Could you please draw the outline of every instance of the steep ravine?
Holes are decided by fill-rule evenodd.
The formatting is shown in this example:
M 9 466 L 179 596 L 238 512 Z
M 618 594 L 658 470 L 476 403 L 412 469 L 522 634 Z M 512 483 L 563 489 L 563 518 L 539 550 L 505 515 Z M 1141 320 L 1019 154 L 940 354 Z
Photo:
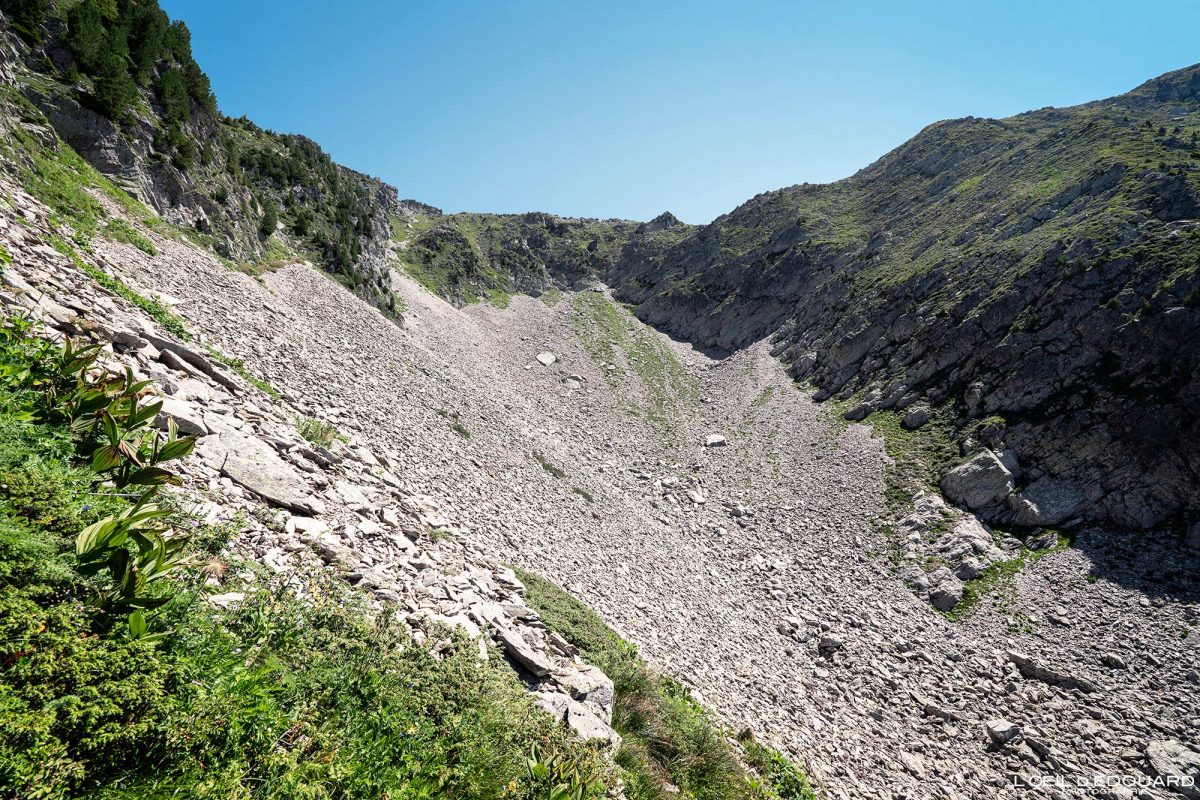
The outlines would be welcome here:
M 1013 778 L 1032 784 L 1047 776 L 1141 773 L 1151 743 L 1196 740 L 1196 598 L 1184 591 L 1146 595 L 1148 572 L 1165 569 L 1170 549 L 1149 539 L 1133 557 L 1101 533 L 1082 533 L 1075 549 L 1055 550 L 997 587 L 964 623 L 951 623 L 911 593 L 893 571 L 891 543 L 873 522 L 882 510 L 881 442 L 863 425 L 843 429 L 793 383 L 763 342 L 720 361 L 664 338 L 619 310 L 603 338 L 616 344 L 653 336 L 695 380 L 695 396 L 666 398 L 666 425 L 630 413 L 652 402 L 655 370 L 638 372 L 628 359 L 647 353 L 614 348 L 612 360 L 598 363 L 586 316 L 596 292 L 541 299 L 517 296 L 503 309 L 482 305 L 460 311 L 401 278 L 408 323 L 400 329 L 315 270 L 294 264 L 255 282 L 199 252 L 164 239 L 155 259 L 125 245 L 100 243 L 99 252 L 138 283 L 182 300 L 176 310 L 299 402 L 321 408 L 346 430 L 388 443 L 404 481 L 433 498 L 471 544 L 554 578 L 598 609 L 666 671 L 688 682 L 734 726 L 746 725 L 804 761 L 833 797 L 968 798 L 1014 794 Z M 989 739 L 986 725 L 999 717 L 1021 727 L 1023 739 L 1001 746 Z M 456 434 L 440 412 L 455 412 L 471 438 Z M 703 448 L 705 436 L 726 435 L 726 447 Z M 1051 796 L 1048 790 L 1021 789 L 1021 796 Z M 545 351 L 558 359 L 545 367 L 535 357 Z

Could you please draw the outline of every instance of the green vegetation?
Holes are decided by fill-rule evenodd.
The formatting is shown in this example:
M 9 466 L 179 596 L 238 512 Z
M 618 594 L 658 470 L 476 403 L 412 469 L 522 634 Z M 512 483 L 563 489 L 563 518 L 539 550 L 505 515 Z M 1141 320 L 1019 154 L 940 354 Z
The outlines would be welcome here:
M 583 658 L 602 669 L 615 683 L 613 724 L 624 740 L 616 758 L 629 800 L 665 800 L 676 797 L 704 800 L 815 800 L 816 795 L 803 774 L 782 755 L 753 741 L 748 734 L 741 737 L 741 752 L 705 710 L 693 701 L 682 684 L 653 672 L 639 657 L 635 648 L 621 639 L 596 613 L 552 583 L 531 573 L 515 570 L 526 589 L 526 599 L 550 628 L 580 650 Z
M 6 9 L 10 16 L 12 26 L 14 31 L 32 44 L 40 44 L 45 38 L 44 21 L 51 8 L 50 0 L 13 0 Z
M 11 163 L 18 165 L 18 178 L 27 191 L 50 208 L 55 222 L 64 222 L 70 225 L 84 244 L 98 230 L 100 223 L 106 216 L 103 208 L 89 191 L 99 192 L 115 203 L 131 218 L 153 225 L 158 221 L 149 210 L 117 188 L 63 143 L 51 147 L 43 144 L 21 126 L 5 128 L 5 136 L 0 137 L 0 148 Z M 0 89 L 0 99 L 14 108 L 23 122 L 46 126 L 46 118 L 14 89 Z
M 110 0 L 79 0 L 66 13 L 67 27 L 65 41 L 74 56 L 75 66 L 81 75 L 93 78 L 92 101 L 101 113 L 118 123 L 129 119 L 139 98 L 139 88 L 149 86 L 158 67 L 157 96 L 163 107 L 164 120 L 172 126 L 190 121 L 192 102 L 212 115 L 217 109 L 209 81 L 192 57 L 189 30 L 180 20 L 172 23 L 156 3 L 114 2 Z
M 694 403 L 698 398 L 698 388 L 695 380 L 675 353 L 653 332 L 599 292 L 586 291 L 575 294 L 572 299 L 574 309 L 573 322 L 577 335 L 587 351 L 601 367 L 607 379 L 615 384 L 620 380 L 616 370 L 605 369 L 602 365 L 618 363 L 618 353 L 638 377 L 646 390 L 648 403 L 644 409 L 649 421 L 668 431 L 673 430 L 677 405 Z
M 1028 564 L 1035 563 L 1045 556 L 1067 549 L 1071 544 L 1070 536 L 1060 531 L 1052 531 L 1057 535 L 1054 547 L 1035 551 L 1022 547 L 1019 553 L 1011 559 L 992 564 L 982 574 L 964 583 L 963 601 L 943 615 L 952 620 L 957 621 L 970 617 L 987 599 L 1004 611 L 1015 594 L 1013 580 Z
M 190 173 L 190 179 L 219 205 L 204 210 L 215 237 L 195 237 L 225 257 L 245 261 L 245 254 L 257 253 L 280 221 L 296 249 L 330 271 L 344 284 L 377 302 L 385 312 L 394 313 L 394 299 L 381 275 L 360 267 L 363 244 L 381 215 L 378 182 L 338 166 L 310 139 L 263 130 L 247 119 L 221 118 L 208 79 L 193 58 L 187 25 L 170 20 L 154 0 L 72 0 L 58 4 L 13 0 L 9 4 L 18 31 L 28 39 L 42 41 L 50 32 L 72 61 L 62 72 L 46 61 L 39 69 L 41 74 L 22 77 L 37 95 L 71 97 L 108 118 L 128 133 L 147 131 L 152 151 L 146 167 L 156 171 L 168 165 Z M 45 146 L 22 124 L 8 126 L 3 144 L 20 170 L 22 183 L 77 231 L 82 245 L 94 234 L 105 215 L 87 189 L 103 191 L 138 222 L 168 228 L 85 164 L 66 145 Z M 18 110 L 21 122 L 49 128 L 43 115 L 15 87 L 3 89 L 2 101 Z M 254 225 L 243 224 L 257 206 L 265 210 Z M 268 252 L 266 264 L 278 259 Z
M 519 286 L 548 286 L 556 275 L 598 275 L 615 264 L 636 223 L 592 220 L 565 219 L 538 213 L 518 215 L 467 214 L 421 217 L 393 226 L 394 238 L 407 244 L 403 254 L 404 269 L 427 289 L 460 305 L 484 299 L 499 304 Z M 542 299 L 553 304 L 561 295 L 551 290 Z
M 216 552 L 230 531 L 199 526 L 163 503 L 151 511 L 146 487 L 135 501 L 128 489 L 157 479 L 159 466 L 110 465 L 113 425 L 120 440 L 161 462 L 172 454 L 170 440 L 140 427 L 153 407 L 136 402 L 141 386 L 125 378 L 89 379 L 90 350 L 64 350 L 34 337 L 28 323 L 10 319 L 0 334 L 0 481 L 6 489 L 0 505 L 0 796 L 49 798 L 298 798 L 311 799 L 401 797 L 542 800 L 565 784 L 571 797 L 600 797 L 607 781 L 600 757 L 539 711 L 501 658 L 480 661 L 476 644 L 432 630 L 443 642 L 437 654 L 414 643 L 383 614 L 373 620 L 360 596 L 335 581 L 313 580 L 310 601 L 298 602 L 283 590 L 245 585 L 246 600 L 232 612 L 218 612 L 203 601 L 205 575 L 194 568 L 197 557 Z M 108 574 L 138 563 L 138 578 L 112 581 Z
M 436 413 L 448 422 L 450 429 L 459 436 L 464 439 L 470 439 L 471 435 L 469 430 L 461 421 L 460 415 L 454 411 L 448 411 L 444 409 L 435 409 Z
M 112 240 L 130 244 L 148 254 L 152 256 L 157 254 L 157 250 L 152 242 L 123 219 L 116 218 L 109 221 L 99 233 Z
M 561 479 L 566 477 L 567 472 L 551 462 L 539 451 L 534 451 L 533 455 L 535 459 L 544 470 L 556 478 Z
M 391 294 L 382 297 L 383 287 L 364 284 L 368 276 L 359 272 L 356 265 L 362 253 L 361 239 L 371 233 L 372 222 L 378 210 L 370 180 L 337 166 L 316 143 L 306 137 L 267 131 L 243 117 L 223 121 L 222 141 L 229 170 L 233 178 L 250 186 L 265 209 L 256 230 L 262 237 L 271 237 L 281 221 L 299 248 L 352 288 L 369 288 L 387 311 L 395 310 Z M 294 192 L 292 187 L 305 187 L 305 192 Z
M 253 374 L 245 364 L 243 360 L 230 357 L 210 346 L 206 349 L 210 357 L 226 366 L 239 376 L 273 399 L 281 398 L 281 393 L 267 382 Z
M 335 441 L 347 441 L 346 437 L 332 424 L 312 417 L 296 417 L 295 423 L 297 430 L 304 439 L 325 448 L 331 447 Z
M 939 492 L 938 485 L 941 479 L 957 460 L 959 451 L 956 443 L 953 408 L 947 404 L 934 410 L 931 420 L 918 429 L 910 430 L 901 424 L 905 412 L 889 410 L 874 412 L 862 420 L 884 439 L 884 448 L 891 460 L 885 475 L 887 485 L 885 496 L 890 511 L 899 516 L 909 512 L 914 496 L 921 491 Z M 830 404 L 829 408 L 838 426 L 848 425 L 842 415 L 860 402 L 856 397 L 842 402 Z

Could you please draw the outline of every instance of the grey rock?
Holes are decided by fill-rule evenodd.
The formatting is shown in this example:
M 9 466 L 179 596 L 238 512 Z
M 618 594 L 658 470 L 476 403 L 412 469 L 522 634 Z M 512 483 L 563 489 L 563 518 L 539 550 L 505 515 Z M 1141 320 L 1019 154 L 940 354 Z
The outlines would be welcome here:
M 961 603 L 964 595 L 964 584 L 956 577 L 951 574 L 934 586 L 930 593 L 930 603 L 939 610 L 946 611 L 951 610 Z
M 1031 656 L 1015 651 L 1008 651 L 1007 657 L 1024 677 L 1037 680 L 1066 689 L 1076 689 L 1085 693 L 1093 692 L 1098 689 L 1097 685 L 1088 679 L 1037 663 Z
M 174 421 L 179 431 L 187 436 L 193 434 L 203 436 L 208 434 L 208 429 L 199 410 L 191 404 L 171 397 L 161 397 L 162 408 L 154 422 L 154 426 L 166 431 L 168 427 L 168 421 Z
M 536 356 L 536 360 L 544 366 L 551 366 L 559 359 L 551 352 L 546 351 L 540 353 Z
M 941 487 L 948 498 L 973 510 L 979 510 L 1002 500 L 1012 492 L 1014 487 L 1014 478 L 1012 473 L 991 450 L 985 449 L 950 471 L 941 481 Z
M 567 703 L 565 714 L 565 721 L 578 736 L 585 741 L 601 741 L 606 743 L 614 750 L 620 746 L 621 738 L 590 706 L 572 700 Z
M 1016 524 L 1029 526 L 1058 524 L 1078 514 L 1086 501 L 1085 496 L 1069 481 L 1043 476 L 1018 493 L 1008 496 L 1008 504 L 1013 513 L 1013 520 Z
M 1166 788 L 1192 800 L 1200 800 L 1200 753 L 1174 740 L 1156 740 L 1149 743 L 1146 749 L 1146 757 L 1153 772 L 1162 779 Z
M 720 434 L 710 434 L 705 438 L 704 446 L 708 448 L 717 447 L 722 447 L 727 445 L 727 440 L 725 436 Z
M 870 403 L 862 402 L 842 414 L 844 419 L 851 421 L 861 421 L 871 414 L 875 409 Z
M 243 602 L 246 595 L 242 592 L 229 592 L 221 594 L 211 595 L 205 598 L 208 603 L 221 610 L 227 610 Z
M 256 437 L 237 432 L 224 432 L 203 440 L 201 454 L 230 479 L 273 504 L 301 513 L 311 515 L 322 513 L 325 505 L 312 494 L 310 487 L 297 470 L 281 458 L 274 449 Z
M 912 429 L 917 429 L 928 423 L 932 416 L 932 411 L 929 406 L 923 403 L 918 403 L 909 408 L 904 415 L 902 419 L 902 424 L 905 428 Z
M 1020 739 L 1022 735 L 1021 727 L 1006 719 L 999 718 L 988 721 L 985 725 L 985 730 L 990 740 L 997 745 L 1005 745 Z
M 1055 548 L 1058 543 L 1058 535 L 1056 531 L 1051 530 L 1036 533 L 1026 540 L 1026 545 L 1030 550 L 1037 551 Z
M 218 384 L 232 391 L 240 391 L 241 385 L 238 379 L 222 367 L 218 367 L 210 358 L 197 352 L 186 346 L 168 339 L 147 332 L 143 337 L 160 351 L 162 360 L 167 363 L 165 356 L 169 353 Z
M 823 656 L 827 658 L 842 650 L 844 644 L 841 638 L 831 634 L 829 634 L 821 637 L 818 646 L 818 652 Z
M 113 343 L 132 350 L 141 350 L 152 347 L 146 339 L 134 333 L 127 331 L 116 331 L 113 335 Z
M 535 677 L 543 677 L 550 674 L 553 665 L 550 659 L 543 653 L 531 647 L 517 631 L 497 625 L 493 629 L 494 635 L 508 654 L 516 663 Z
M 555 682 L 576 700 L 594 705 L 610 719 L 614 697 L 614 684 L 599 668 L 592 666 L 584 666 L 567 672 L 554 675 Z

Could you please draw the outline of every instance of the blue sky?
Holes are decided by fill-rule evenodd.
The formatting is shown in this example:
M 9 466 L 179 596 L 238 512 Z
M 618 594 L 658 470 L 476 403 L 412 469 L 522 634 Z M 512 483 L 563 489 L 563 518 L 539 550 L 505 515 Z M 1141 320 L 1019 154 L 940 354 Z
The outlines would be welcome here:
M 213 81 L 223 113 L 248 116 L 266 128 L 310 135 L 343 164 L 383 178 L 409 196 L 451 211 L 545 211 L 566 215 L 648 219 L 667 209 L 689 222 L 707 222 L 759 192 L 801 182 L 826 182 L 850 175 L 937 119 L 971 115 L 998 117 L 1049 105 L 1067 105 L 1117 94 L 1163 72 L 1200 62 L 1200 4 L 1191 0 L 944 2 L 623 2 L 508 2 L 422 2 L 282 0 L 159 0 L 167 13 L 190 24 L 196 57 Z

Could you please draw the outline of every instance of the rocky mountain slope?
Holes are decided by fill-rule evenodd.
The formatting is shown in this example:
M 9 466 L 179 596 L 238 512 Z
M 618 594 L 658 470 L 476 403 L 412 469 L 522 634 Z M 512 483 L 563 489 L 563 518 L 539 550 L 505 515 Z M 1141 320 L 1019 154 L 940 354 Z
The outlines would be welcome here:
M 398 201 L 395 189 L 334 164 L 310 139 L 263 131 L 248 120 L 222 118 L 191 55 L 186 26 L 127 2 L 96 33 L 133 53 L 127 109 L 105 116 L 105 70 L 71 32 L 70 6 L 48 8 L 41 25 L 5 36 L 15 87 L 86 161 L 216 252 L 257 272 L 308 256 L 389 313 L 397 312 L 389 269 L 398 263 L 429 288 L 458 303 L 604 280 L 645 321 L 703 346 L 729 351 L 769 336 L 796 378 L 817 385 L 821 396 L 853 401 L 855 418 L 883 410 L 941 408 L 954 419 L 948 433 L 967 457 L 984 448 L 1000 455 L 996 492 L 951 498 L 993 523 L 1027 528 L 1101 520 L 1118 526 L 1169 528 L 1182 537 L 1196 520 L 1200 483 L 1194 341 L 1197 332 L 1200 150 L 1200 66 L 1165 75 L 1119 97 L 1066 109 L 1045 109 L 1002 120 L 967 119 L 937 123 L 853 177 L 825 186 L 801 185 L 760 195 L 707 226 L 686 226 L 667 213 L 648 223 L 567 219 L 546 215 L 444 214 L 420 203 Z M 176 72 L 188 80 L 182 101 L 169 89 Z
M 336 575 L 382 619 L 453 664 L 453 627 L 492 665 L 498 653 L 560 726 L 614 758 L 604 792 L 639 797 L 808 797 L 800 779 L 773 782 L 782 759 L 748 767 L 756 736 L 804 764 L 828 797 L 1057 797 L 1063 785 L 1106 774 L 1135 779 L 1141 797 L 1178 797 L 1181 777 L 1199 778 L 1196 553 L 1169 531 L 1200 547 L 1196 515 L 1196 340 L 1198 68 L 1173 73 L 1112 101 L 993 120 L 941 122 L 847 181 L 762 194 L 708 226 L 686 226 L 667 213 L 647 223 L 526 215 L 444 214 L 333 164 L 313 143 L 216 114 L 181 28 L 131 2 L 80 4 L 8 0 L 0 33 L 3 305 L 35 315 L 45 330 L 100 342 L 106 363 L 152 379 L 168 417 L 200 436 L 196 454 L 183 462 L 180 498 L 233 527 L 216 558 L 255 569 L 214 573 L 201 592 L 213 607 L 257 609 L 281 592 L 312 602 L 314 582 Z M 582 659 L 570 634 L 594 623 L 582 606 L 540 609 L 505 563 L 552 579 L 586 602 L 672 680 L 646 679 L 614 632 L 613 681 Z M 326 769 L 329 759 L 284 725 L 267 759 Z M 733 759 L 733 789 L 697 771 L 713 753 Z M 349 439 L 317 447 L 300 434 L 311 426 Z M 657 695 L 621 696 L 631 681 L 660 687 Z M 115 69 L 96 40 L 129 52 Z
M 157 252 L 100 237 L 74 261 L 49 245 L 57 231 L 41 206 L 14 189 L 15 205 L 2 211 L 8 300 L 71 332 L 117 342 L 113 357 L 152 378 L 172 402 L 165 412 L 203 434 L 197 456 L 184 463 L 185 491 L 216 517 L 247 509 L 220 558 L 262 565 L 269 579 L 248 580 L 233 570 L 207 588 L 211 603 L 253 603 L 280 583 L 303 593 L 325 564 L 423 637 L 425 619 L 491 633 L 547 707 L 587 736 L 609 737 L 604 721 L 606 682 L 576 660 L 525 604 L 505 561 L 550 577 L 587 602 L 734 730 L 745 728 L 803 763 L 829 797 L 1054 797 L 1055 783 L 1106 773 L 1145 782 L 1144 797 L 1166 800 L 1165 778 L 1194 773 L 1200 600 L 1194 592 L 1195 556 L 1180 557 L 1167 543 L 1084 529 L 1074 544 L 1019 542 L 929 501 L 920 508 L 947 520 L 938 543 L 948 564 L 996 557 L 1003 568 L 965 583 L 967 596 L 952 620 L 915 597 L 895 572 L 893 544 L 883 526 L 884 442 L 863 425 L 841 426 L 792 381 L 765 343 L 716 359 L 645 326 L 600 290 L 513 299 L 504 310 L 482 303 L 460 311 L 402 276 L 396 280 L 407 310 L 403 329 L 306 263 L 254 277 L 231 269 L 204 249 L 131 221 Z M 194 333 L 194 343 L 183 342 L 96 286 L 87 265 L 146 296 L 165 297 Z M 350 438 L 326 454 L 297 435 L 295 419 L 316 417 Z M 212 351 L 243 367 L 278 398 L 224 371 Z M 98 193 L 109 215 L 121 217 L 121 207 Z
M 471 237 L 445 234 L 468 227 L 464 217 L 450 217 L 425 237 L 439 236 L 442 243 L 405 252 L 425 269 L 432 249 L 469 253 L 514 283 L 569 286 L 593 276 L 605 280 L 642 320 L 703 346 L 729 351 L 770 336 L 795 378 L 818 386 L 818 397 L 852 398 L 856 420 L 876 411 L 947 405 L 954 420 L 952 434 L 967 455 L 984 446 L 1005 456 L 999 491 L 988 497 L 954 497 L 993 523 L 1020 526 L 1060 525 L 1084 519 L 1134 527 L 1169 526 L 1181 535 L 1200 510 L 1197 358 L 1194 347 L 1200 326 L 1200 66 L 1159 77 L 1123 96 L 1071 108 L 1039 110 L 1004 120 L 966 119 L 937 123 L 851 178 L 833 184 L 796 186 L 760 195 L 706 226 L 683 226 L 667 214 L 644 226 L 611 225 L 602 236 L 577 222 L 474 216 L 468 225 L 503 226 L 505 246 L 465 246 Z M 554 239 L 575 258 L 546 253 Z

